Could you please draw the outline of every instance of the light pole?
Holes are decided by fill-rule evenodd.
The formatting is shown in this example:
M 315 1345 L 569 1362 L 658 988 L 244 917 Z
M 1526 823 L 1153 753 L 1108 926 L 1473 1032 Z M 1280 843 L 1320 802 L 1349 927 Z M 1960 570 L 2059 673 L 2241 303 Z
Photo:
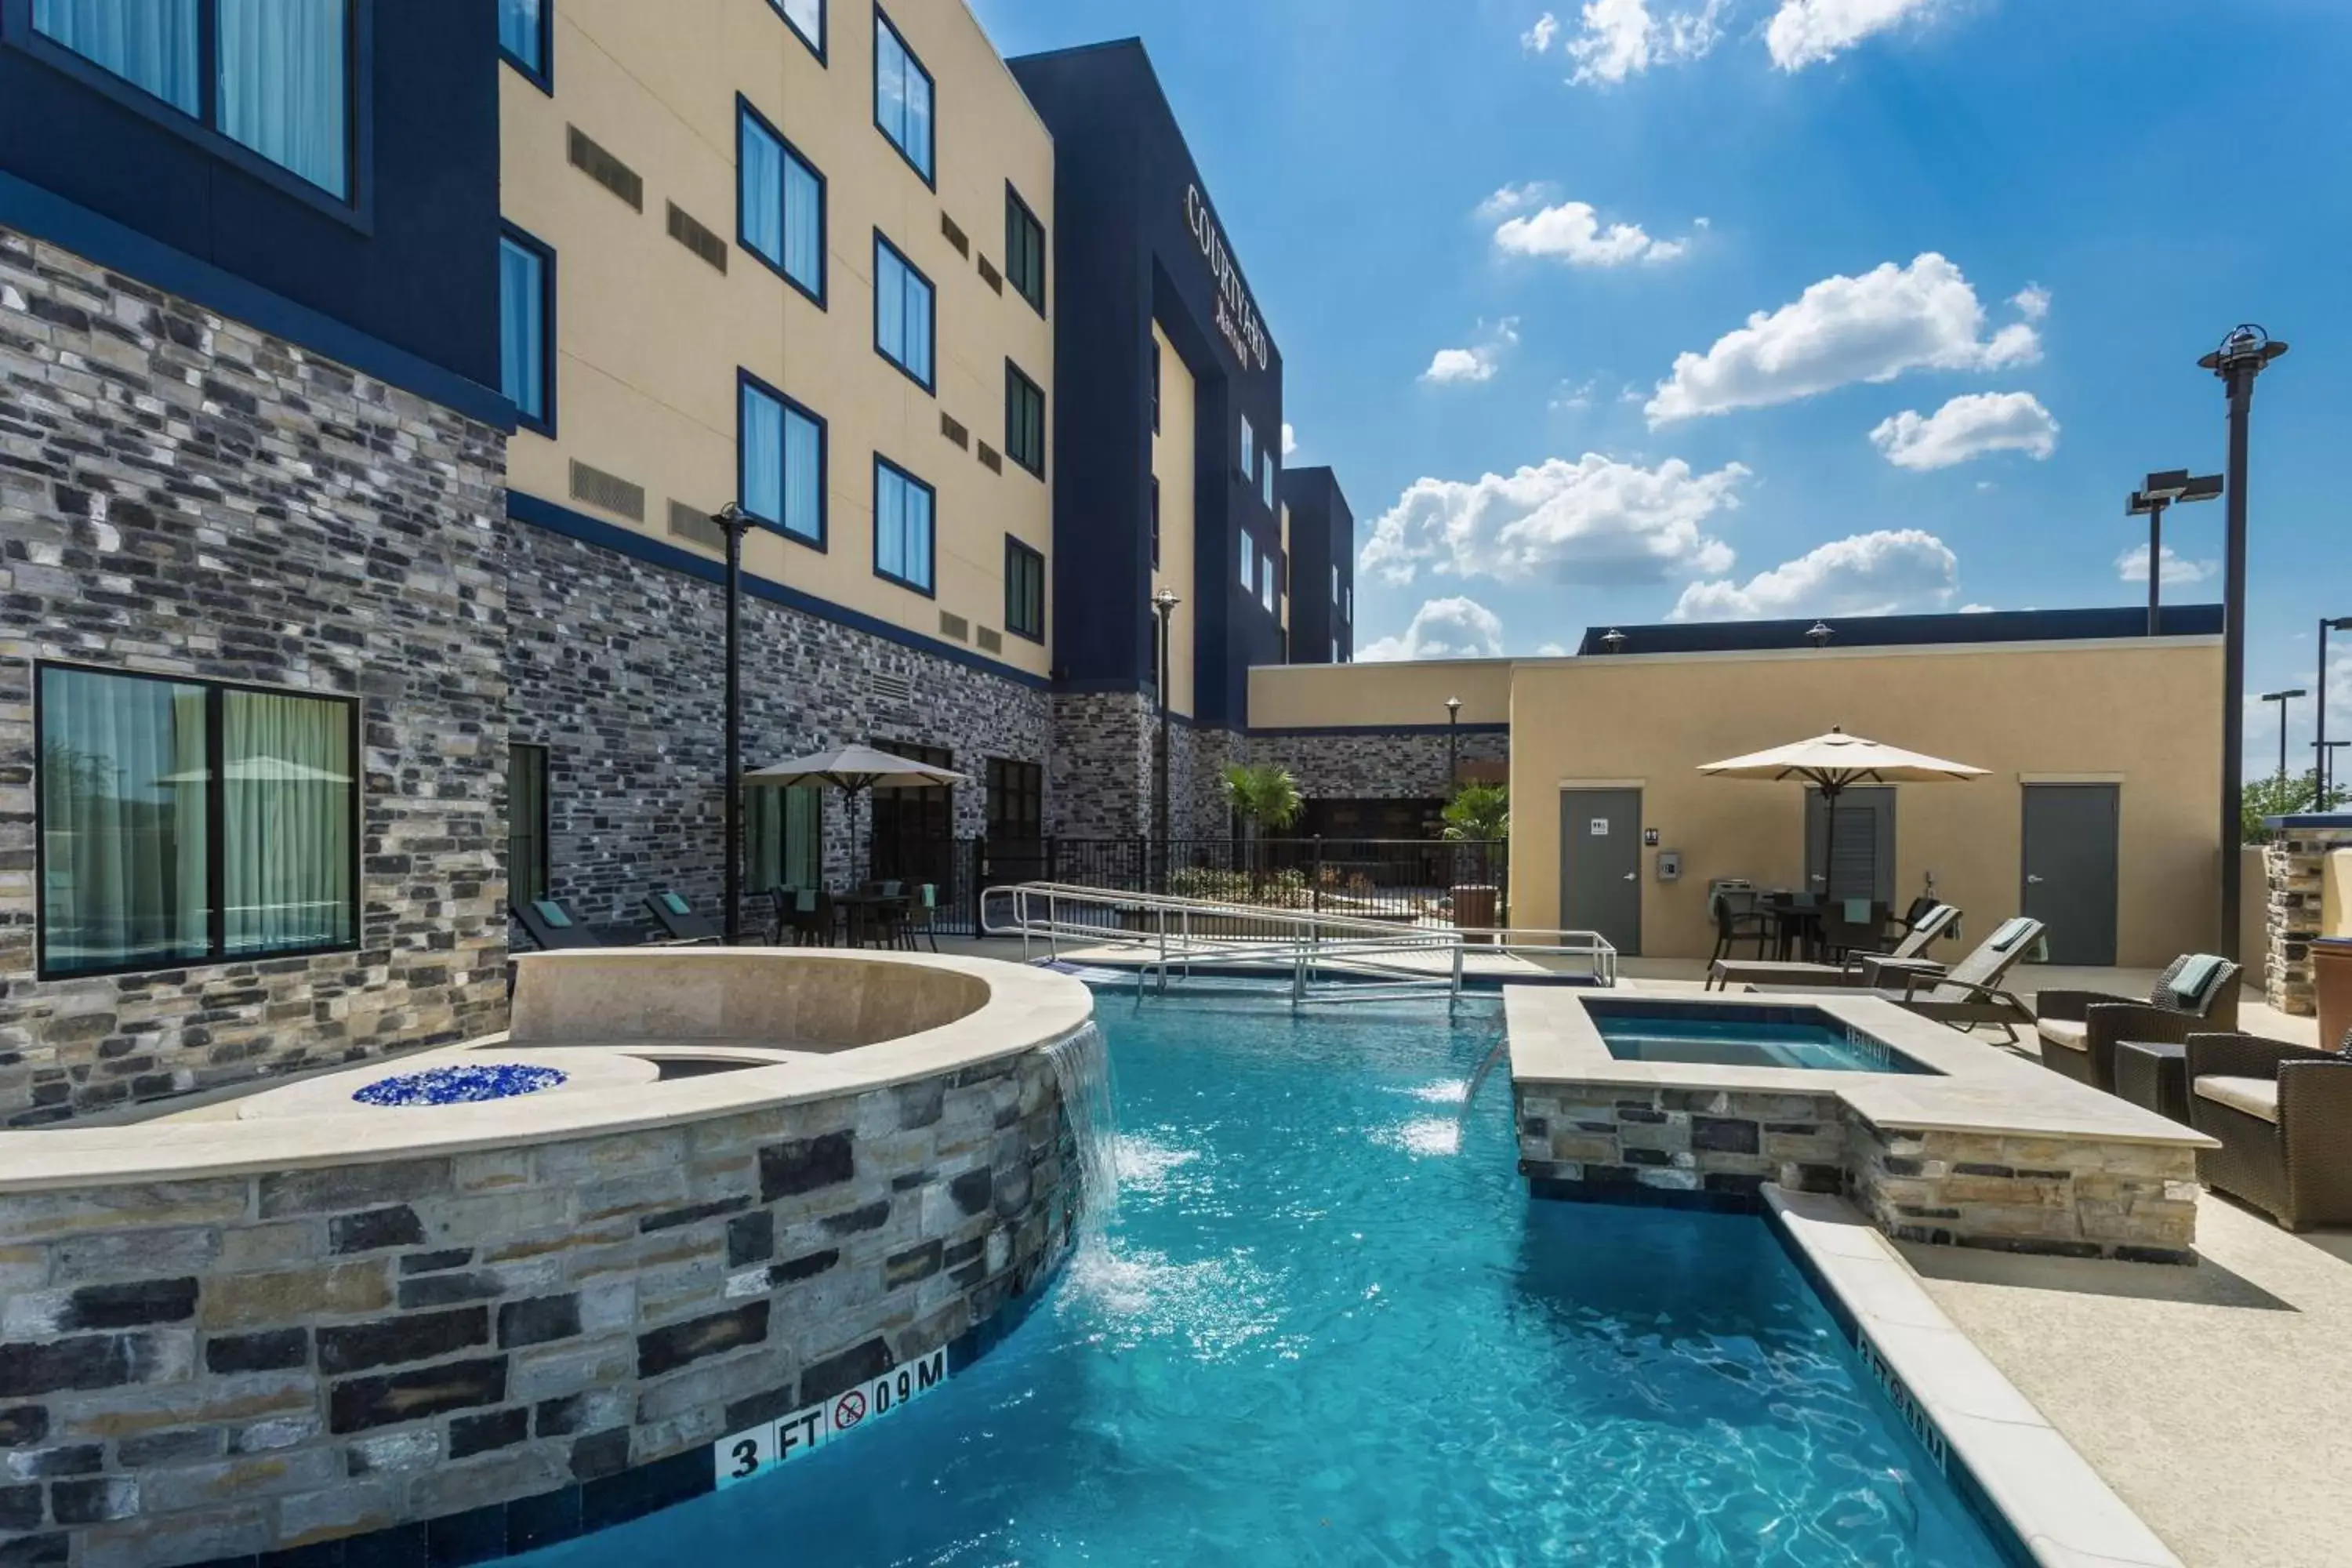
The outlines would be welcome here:
M 2322 618 L 2319 623 L 2316 679 L 2315 757 L 2317 773 L 2317 794 L 2315 809 L 2326 810 L 2332 774 L 2332 754 L 2326 739 L 2328 652 L 2328 638 L 2331 631 L 2352 633 L 2352 616 L 2335 618 Z
M 744 533 L 754 525 L 751 516 L 731 501 L 710 518 L 725 537 L 724 794 L 723 797 L 724 854 L 722 893 L 724 942 L 730 946 L 740 945 L 742 934 L 740 912 L 741 874 L 740 637 L 740 597 L 741 545 Z
M 1158 656 L 1155 682 L 1158 710 L 1159 739 L 1156 771 L 1155 831 L 1159 841 L 1163 879 L 1169 854 L 1171 805 L 1170 765 L 1171 719 L 1170 693 L 1171 671 L 1170 622 L 1173 611 L 1181 601 L 1172 590 L 1164 586 L 1153 595 L 1150 604 L 1157 619 Z
M 1450 799 L 1458 784 L 1458 716 L 1463 704 L 1458 696 L 1449 696 L 1444 704 L 1448 713 L 1448 763 L 1445 790 L 1447 795 Z
M 2143 489 L 2127 497 L 2126 515 L 2149 517 L 2147 637 L 2159 636 L 2162 518 L 2166 510 L 2174 503 L 2208 500 L 2221 495 L 2224 484 L 2221 475 L 2191 478 L 2185 469 L 2147 474 Z
M 2308 692 L 2302 689 L 2292 689 L 2261 694 L 2260 701 L 2278 703 L 2279 709 L 2279 754 L 2278 779 L 2284 784 L 2286 775 L 2287 730 L 2287 703 L 2292 700 L 2307 696 Z
M 1817 621 L 1804 635 L 1808 641 L 1817 649 L 1825 648 L 1835 633 L 1824 622 Z
M 2288 344 L 2271 339 L 2260 326 L 2243 323 L 2226 335 L 2218 348 L 2197 362 L 2224 382 L 2228 401 L 2229 450 L 2226 472 L 2227 534 L 2225 570 L 2224 725 L 2221 752 L 2222 784 L 2221 806 L 2221 879 L 2218 954 L 2234 963 L 2240 959 L 2244 660 L 2245 657 L 2244 599 L 2247 539 L 2249 424 L 2254 380 L 2267 365 L 2286 353 Z
M 2331 810 L 2334 795 L 2334 754 L 2352 745 L 2352 741 L 2338 740 L 2314 742 L 2315 755 L 2315 773 L 2316 786 L 2314 809 L 2319 811 Z

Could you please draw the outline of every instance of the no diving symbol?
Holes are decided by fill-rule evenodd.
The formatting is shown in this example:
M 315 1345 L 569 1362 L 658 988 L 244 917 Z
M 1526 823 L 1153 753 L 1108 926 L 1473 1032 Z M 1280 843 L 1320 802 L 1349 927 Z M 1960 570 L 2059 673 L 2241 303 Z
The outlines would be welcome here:
M 853 1390 L 842 1395 L 836 1403 L 833 1412 L 833 1427 L 837 1432 L 853 1426 L 862 1420 L 866 1412 L 866 1401 L 862 1392 Z

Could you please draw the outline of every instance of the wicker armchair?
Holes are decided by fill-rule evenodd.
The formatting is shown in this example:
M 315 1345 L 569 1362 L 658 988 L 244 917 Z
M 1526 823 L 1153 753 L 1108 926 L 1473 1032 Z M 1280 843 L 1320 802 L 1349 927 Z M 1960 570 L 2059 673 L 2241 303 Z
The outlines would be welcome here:
M 2182 996 L 2174 984 L 2200 955 L 2189 954 L 2174 960 L 2144 999 L 2081 990 L 2044 990 L 2035 996 L 2036 1027 L 2042 1064 L 2063 1075 L 2110 1093 L 2115 1091 L 2115 1047 L 2120 1040 L 2183 1043 L 2190 1033 L 2234 1030 L 2240 999 L 2239 965 L 2221 960 L 2195 997 Z
M 2222 1147 L 2198 1152 L 2200 1179 L 2268 1212 L 2289 1230 L 2352 1224 L 2352 1033 L 2336 1054 L 2242 1034 L 2192 1034 L 2185 1040 L 2191 1126 L 2219 1140 Z

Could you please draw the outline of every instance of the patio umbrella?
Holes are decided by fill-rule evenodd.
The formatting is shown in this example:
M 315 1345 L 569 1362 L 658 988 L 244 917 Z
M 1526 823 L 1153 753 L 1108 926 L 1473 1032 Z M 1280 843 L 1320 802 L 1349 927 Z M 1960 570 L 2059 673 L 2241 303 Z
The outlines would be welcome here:
M 858 794 L 879 787 L 926 787 L 970 782 L 967 774 L 862 745 L 853 744 L 789 759 L 746 773 L 742 781 L 747 786 L 772 787 L 818 784 L 841 789 L 849 796 L 853 816 L 852 867 L 855 863 L 855 802 Z
M 1828 816 L 1827 843 L 1833 847 L 1837 797 L 1850 785 L 1913 783 L 1962 782 L 1987 773 L 1984 769 L 1909 751 L 1844 732 L 1839 726 L 1828 733 L 1777 748 L 1700 766 L 1699 772 L 1714 776 L 1779 781 L 1799 779 L 1822 790 Z

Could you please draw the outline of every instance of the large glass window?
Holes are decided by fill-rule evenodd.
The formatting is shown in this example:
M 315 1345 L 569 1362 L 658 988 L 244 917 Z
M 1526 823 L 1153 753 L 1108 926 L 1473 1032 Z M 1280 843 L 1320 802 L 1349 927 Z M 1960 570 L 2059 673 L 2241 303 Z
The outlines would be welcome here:
M 1046 449 L 1045 394 L 1008 359 L 1005 368 L 1006 395 L 1005 456 L 1040 479 L 1045 475 Z
M 1042 314 L 1045 310 L 1046 264 L 1045 230 L 1035 216 L 1008 184 L 1006 194 L 1006 280 Z
M 798 785 L 786 788 L 754 787 L 745 790 L 746 846 L 751 891 L 770 893 L 779 889 L 814 889 L 823 887 L 823 786 Z
M 927 183 L 934 179 L 932 110 L 933 80 L 877 5 L 875 15 L 875 120 L 878 127 Z
M 825 0 L 772 0 L 785 20 L 821 60 L 825 57 Z
M 875 574 L 927 595 L 934 588 L 934 493 L 931 487 L 877 455 L 875 464 Z
M 515 405 L 520 422 L 544 434 L 553 434 L 551 300 L 552 258 L 545 247 L 511 230 L 501 237 L 499 251 L 502 391 Z
M 740 377 L 739 447 L 740 504 L 753 518 L 794 538 L 823 548 L 826 536 L 825 490 L 826 428 L 824 421 L 812 412 L 746 374 Z
M 501 53 L 534 81 L 545 87 L 550 79 L 549 26 L 553 0 L 498 0 L 499 43 Z
M 992 844 L 1023 843 L 1043 838 L 1043 767 L 1036 763 L 990 757 L 985 765 L 987 837 Z
M 1255 472 L 1255 447 L 1254 428 L 1247 416 L 1240 416 L 1240 466 L 1245 479 Z
M 824 185 L 824 177 L 746 103 L 739 103 L 739 237 L 740 244 L 822 305 L 825 291 Z
M 550 896 L 548 747 L 537 744 L 509 744 L 508 789 L 509 907 Z
M 339 700 L 47 666 L 39 671 L 40 969 L 49 974 L 114 972 L 276 952 L 323 951 L 356 943 L 355 857 L 357 803 L 352 703 Z
M 351 0 L 34 0 L 33 22 L 36 31 L 338 197 L 349 197 L 351 183 Z M 207 83 L 202 67 L 204 31 L 212 28 L 215 68 Z
M 1276 608 L 1276 565 L 1272 555 L 1262 555 L 1259 563 L 1259 592 L 1264 609 L 1272 614 Z
M 1276 464 L 1270 453 L 1264 458 L 1262 468 L 1262 496 L 1264 503 L 1270 510 L 1275 508 Z
M 1244 531 L 1240 533 L 1239 562 L 1239 580 L 1245 592 L 1253 590 L 1255 586 L 1255 544 L 1252 537 Z
M 928 390 L 933 389 L 933 288 L 929 280 L 877 232 L 876 238 L 876 345 L 878 352 Z
M 1006 540 L 1005 561 L 1006 626 L 1013 634 L 1034 641 L 1044 641 L 1045 607 L 1045 559 L 1042 553 L 1009 535 Z

